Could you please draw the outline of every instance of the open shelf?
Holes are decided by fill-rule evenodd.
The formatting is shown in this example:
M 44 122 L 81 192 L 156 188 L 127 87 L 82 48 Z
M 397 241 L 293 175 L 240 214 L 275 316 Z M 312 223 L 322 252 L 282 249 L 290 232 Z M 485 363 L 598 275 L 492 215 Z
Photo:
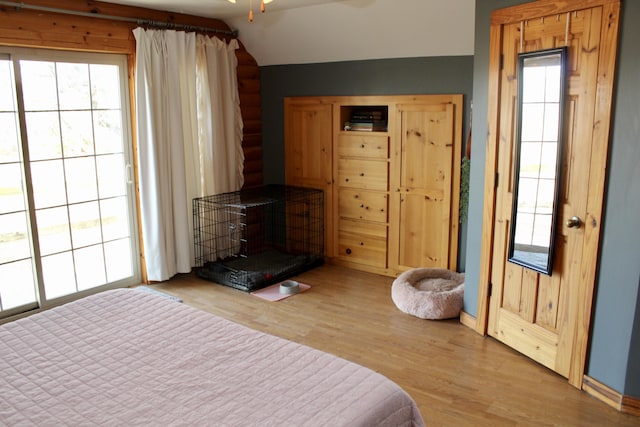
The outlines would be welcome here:
M 388 105 L 340 105 L 340 124 L 342 131 L 357 132 L 387 132 L 388 128 Z

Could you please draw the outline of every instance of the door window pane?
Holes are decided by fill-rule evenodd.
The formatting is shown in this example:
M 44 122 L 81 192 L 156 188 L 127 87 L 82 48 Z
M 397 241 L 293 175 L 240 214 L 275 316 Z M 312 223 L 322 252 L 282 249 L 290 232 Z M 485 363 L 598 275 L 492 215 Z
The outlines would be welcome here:
M 93 132 L 92 125 L 92 115 L 90 111 L 71 111 L 60 113 L 63 149 L 65 157 L 70 157 L 90 155 L 94 154 Z
M 29 238 L 27 213 L 25 211 L 16 213 L 0 215 L 0 263 L 7 263 L 16 260 L 23 259 L 27 259 L 31 257 L 30 242 Z
M 33 267 L 31 259 L 27 259 L 4 264 L 0 264 L 0 276 L 4 280 L 0 280 L 0 310 L 3 311 L 15 308 L 32 303 L 36 301 L 36 283 L 33 274 Z
M 0 62 L 0 82 L 3 82 L 0 85 L 0 112 L 16 112 L 15 101 L 15 92 L 13 83 L 14 79 L 10 60 L 2 59 Z
M 95 161 L 94 157 L 84 157 L 82 158 L 67 159 L 64 161 L 65 169 L 65 174 L 67 189 L 68 203 L 75 203 L 98 199 L 96 178 Z
M 88 64 L 70 63 L 56 63 L 56 71 L 58 87 L 59 105 L 59 110 L 86 110 L 91 108 L 91 104 L 89 80 L 89 69 Z
M 124 158 L 122 154 L 100 156 L 96 157 L 99 192 L 100 198 L 106 198 L 126 195 L 126 179 Z
M 19 163 L 11 163 L 9 164 L 0 164 L 0 213 L 9 213 L 19 211 L 23 211 L 25 208 L 25 203 L 23 191 L 22 171 Z
M 124 213 L 128 210 L 126 197 L 119 197 L 100 201 L 100 203 L 102 218 L 102 229 L 104 242 L 119 239 L 130 236 L 129 223 L 125 219 Z
M 74 251 L 74 256 L 77 280 L 78 286 L 78 290 L 84 290 L 93 288 L 107 283 L 105 272 L 105 263 L 102 245 L 96 245 Z
M 0 129 L 3 129 L 0 133 L 0 163 L 13 162 L 20 162 L 19 147 L 19 140 L 17 118 L 15 112 L 10 111 L 8 112 L 0 112 Z
M 20 62 L 22 89 L 25 111 L 53 111 L 58 109 L 57 84 L 55 74 L 55 64 L 51 62 L 22 60 Z
M 66 188 L 63 168 L 63 164 L 61 160 L 53 160 L 54 161 L 31 162 L 31 168 L 32 184 L 33 188 L 35 205 L 36 208 L 44 208 L 64 205 L 67 203 L 66 194 Z
M 69 206 L 69 210 L 71 225 L 71 230 L 73 247 L 77 248 L 95 244 L 101 242 L 102 238 L 100 218 L 100 214 L 97 202 L 77 204 Z
M 123 151 L 124 147 L 122 136 L 121 114 L 119 111 L 103 110 L 98 111 L 94 111 L 94 130 L 96 149 L 97 154 L 119 153 Z
M 131 239 L 123 239 L 106 243 L 104 245 L 107 275 L 110 282 L 121 280 L 132 275 L 133 269 L 131 247 Z
M 62 154 L 62 147 L 60 133 L 60 121 L 58 112 L 26 112 L 27 133 L 29 144 L 30 161 L 56 159 L 61 158 Z
M 71 239 L 68 210 L 67 206 L 45 209 L 36 211 L 39 243 L 41 255 L 49 255 L 69 250 L 72 248 L 71 243 Z
M 72 252 L 65 252 L 63 253 L 42 257 L 42 266 L 44 286 L 47 299 L 52 299 L 71 294 L 77 292 Z
M 97 109 L 121 109 L 121 101 L 119 96 L 120 90 L 120 81 L 118 69 L 112 65 L 94 64 L 90 64 L 91 82 L 92 108 Z

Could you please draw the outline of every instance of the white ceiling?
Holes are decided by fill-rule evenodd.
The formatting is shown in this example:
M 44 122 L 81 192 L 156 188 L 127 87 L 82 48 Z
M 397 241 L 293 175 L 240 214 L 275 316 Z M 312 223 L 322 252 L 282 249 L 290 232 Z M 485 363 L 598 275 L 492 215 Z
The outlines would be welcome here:
M 263 14 L 258 13 L 260 0 L 237 0 L 236 5 L 224 0 L 107 0 L 111 2 L 221 19 L 231 27 L 239 31 L 239 38 L 260 65 L 296 64 L 389 58 L 473 55 L 475 0 L 274 0 L 266 6 L 267 11 Z M 251 24 L 247 19 L 250 1 L 254 10 L 254 20 Z
M 107 2 L 129 5 L 139 6 L 156 9 L 227 20 L 228 18 L 241 16 L 247 17 L 249 8 L 250 0 L 237 0 L 235 5 L 227 0 L 110 0 Z M 337 2 L 345 0 L 272 0 L 272 2 L 266 6 L 268 10 L 272 11 L 303 7 L 319 4 Z M 251 0 L 255 14 L 259 11 L 260 0 Z

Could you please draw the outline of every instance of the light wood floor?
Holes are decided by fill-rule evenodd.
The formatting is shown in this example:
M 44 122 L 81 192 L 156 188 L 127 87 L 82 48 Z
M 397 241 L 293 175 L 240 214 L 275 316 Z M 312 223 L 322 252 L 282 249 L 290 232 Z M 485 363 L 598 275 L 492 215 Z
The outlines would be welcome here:
M 297 280 L 312 286 L 310 290 L 278 302 L 270 302 L 237 290 L 202 280 L 193 275 L 179 275 L 170 281 L 154 285 L 156 289 L 181 297 L 187 304 L 259 330 L 310 346 L 355 362 L 382 373 L 405 389 L 416 400 L 427 426 L 525 426 L 640 426 L 640 418 L 620 413 L 569 385 L 564 379 L 491 338 L 480 336 L 456 320 L 438 321 L 423 320 L 401 313 L 389 298 L 392 278 L 326 265 L 297 276 Z

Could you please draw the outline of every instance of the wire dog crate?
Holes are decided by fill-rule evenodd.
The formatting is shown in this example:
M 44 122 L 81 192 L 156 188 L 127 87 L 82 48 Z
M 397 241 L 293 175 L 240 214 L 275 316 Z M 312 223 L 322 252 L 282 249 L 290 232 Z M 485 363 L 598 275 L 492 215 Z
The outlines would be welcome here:
M 195 264 L 197 275 L 211 281 L 249 292 L 262 288 L 322 264 L 324 251 L 324 193 L 320 190 L 280 185 L 269 185 L 261 187 L 193 199 Z

